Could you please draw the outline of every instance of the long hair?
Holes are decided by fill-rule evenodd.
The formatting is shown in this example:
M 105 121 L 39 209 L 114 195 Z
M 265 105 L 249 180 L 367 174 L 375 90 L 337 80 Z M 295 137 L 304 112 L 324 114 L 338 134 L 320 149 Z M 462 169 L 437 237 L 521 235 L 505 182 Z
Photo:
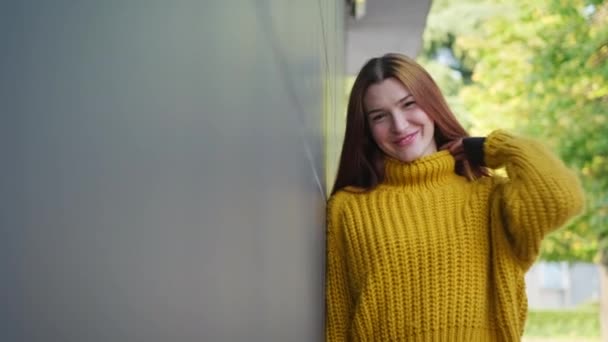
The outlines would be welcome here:
M 470 136 L 460 124 L 448 106 L 439 88 L 429 74 L 415 61 L 404 55 L 392 53 L 369 60 L 362 68 L 355 81 L 350 94 L 347 110 L 347 119 L 345 135 L 336 180 L 331 194 L 348 186 L 353 186 L 365 190 L 371 190 L 384 180 L 384 155 L 373 139 L 368 121 L 365 116 L 363 99 L 366 91 L 372 85 L 392 77 L 400 81 L 413 96 L 417 104 L 429 117 L 435 123 L 434 136 L 437 148 L 451 141 Z M 489 174 L 486 168 L 467 160 L 457 162 L 455 172 L 471 180 Z

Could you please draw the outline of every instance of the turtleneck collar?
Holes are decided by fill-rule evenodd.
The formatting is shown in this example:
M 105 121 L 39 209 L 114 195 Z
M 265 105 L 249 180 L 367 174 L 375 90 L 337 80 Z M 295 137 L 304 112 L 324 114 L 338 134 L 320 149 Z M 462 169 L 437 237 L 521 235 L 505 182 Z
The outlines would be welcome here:
M 418 159 L 412 162 L 408 163 L 389 157 L 385 157 L 385 178 L 383 184 L 397 186 L 421 186 L 430 187 L 444 183 L 452 179 L 460 177 L 455 172 L 455 160 L 450 152 L 443 150 Z

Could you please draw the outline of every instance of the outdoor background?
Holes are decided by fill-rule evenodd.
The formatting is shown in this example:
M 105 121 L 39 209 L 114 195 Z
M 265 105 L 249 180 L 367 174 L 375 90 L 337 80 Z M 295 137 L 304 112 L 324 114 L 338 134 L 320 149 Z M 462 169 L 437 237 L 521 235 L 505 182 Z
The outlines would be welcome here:
M 434 0 L 428 17 L 424 35 L 424 45 L 418 59 L 436 78 L 457 115 L 472 135 L 484 135 L 496 128 L 504 128 L 542 140 L 557 152 L 566 163 L 578 172 L 586 191 L 587 203 L 584 214 L 570 222 L 567 227 L 550 235 L 543 244 L 541 259 L 552 263 L 539 262 L 528 274 L 527 280 L 530 311 L 525 333 L 526 341 L 600 341 L 600 322 L 608 325 L 608 294 L 605 276 L 608 268 L 608 2 L 600 0 L 484 1 L 460 0 Z M 604 304 L 603 315 L 600 319 L 600 299 Z M 604 289 L 600 291 L 602 273 Z M 608 341 L 608 331 L 603 340 Z
M 556 263 L 537 263 L 527 278 L 530 304 L 526 341 L 599 341 L 601 322 L 607 323 L 608 297 L 606 273 L 608 262 L 608 126 L 608 1 L 336 0 L 126 0 L 56 1 L 6 0 L 0 2 L 0 230 L 0 342 L 319 341 L 323 339 L 325 206 L 342 142 L 348 81 L 367 58 L 394 50 L 415 57 L 433 73 L 460 119 L 473 134 L 486 134 L 497 126 L 540 138 L 552 147 L 580 176 L 587 192 L 587 212 L 545 241 L 542 258 Z

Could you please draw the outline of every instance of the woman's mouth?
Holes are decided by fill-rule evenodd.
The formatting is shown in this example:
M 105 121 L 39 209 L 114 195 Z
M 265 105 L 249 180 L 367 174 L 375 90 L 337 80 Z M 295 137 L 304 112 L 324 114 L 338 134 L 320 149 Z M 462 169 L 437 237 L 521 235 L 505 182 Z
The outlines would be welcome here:
M 415 131 L 415 132 L 409 134 L 396 140 L 395 143 L 397 145 L 401 147 L 406 146 L 412 143 L 415 139 L 419 131 Z

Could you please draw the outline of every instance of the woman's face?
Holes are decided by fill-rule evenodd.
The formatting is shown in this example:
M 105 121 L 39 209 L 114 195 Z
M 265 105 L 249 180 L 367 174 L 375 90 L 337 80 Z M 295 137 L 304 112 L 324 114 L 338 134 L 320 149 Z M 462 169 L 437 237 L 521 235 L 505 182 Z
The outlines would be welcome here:
M 379 83 L 373 84 L 366 91 L 363 101 L 365 112 L 373 138 L 378 146 L 386 155 L 405 162 L 411 162 L 417 159 L 432 154 L 438 150 L 434 138 L 434 123 L 422 109 L 418 107 L 413 97 L 402 84 L 401 82 L 394 78 L 387 78 Z

